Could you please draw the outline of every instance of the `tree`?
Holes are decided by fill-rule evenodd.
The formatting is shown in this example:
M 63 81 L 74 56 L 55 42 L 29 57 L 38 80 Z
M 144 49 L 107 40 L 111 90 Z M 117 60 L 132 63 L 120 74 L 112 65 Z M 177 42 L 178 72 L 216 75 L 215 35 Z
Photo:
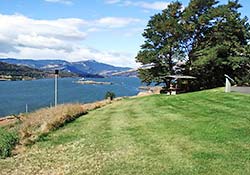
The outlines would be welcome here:
M 227 74 L 239 82 L 245 81 L 250 75 L 250 29 L 247 17 L 242 18 L 238 10 L 241 6 L 238 0 L 230 1 L 226 4 L 222 5 L 218 5 L 218 1 L 214 0 L 191 0 L 187 7 L 183 11 L 181 3 L 177 2 L 172 3 L 164 10 L 160 13 L 153 16 L 148 23 L 143 35 L 146 40 L 136 58 L 137 61 L 143 64 L 154 63 L 154 68 L 139 71 L 139 76 L 143 82 L 151 83 L 152 82 L 163 82 L 169 87 L 169 81 L 164 76 L 171 74 L 175 74 L 180 73 L 188 75 L 192 75 L 198 78 L 196 84 L 200 88 L 212 88 L 224 85 L 224 74 Z M 178 65 L 177 64 L 179 60 L 185 60 L 185 65 L 181 72 L 177 72 Z
M 184 9 L 183 14 L 182 22 L 184 30 L 185 36 L 183 40 L 182 49 L 183 47 L 185 54 L 186 52 L 186 74 L 189 74 L 192 69 L 192 62 L 198 59 L 194 53 L 197 49 L 197 48 L 201 46 L 205 39 L 206 34 L 209 29 L 211 25 L 210 20 L 211 22 L 211 17 L 210 12 L 218 2 L 219 1 L 211 0 L 191 0 L 187 7 Z
M 221 5 L 211 10 L 208 14 L 210 17 L 210 21 L 209 19 L 210 26 L 204 34 L 203 41 L 192 52 L 195 59 L 192 58 L 193 62 L 191 65 L 192 66 L 192 70 L 191 74 L 197 76 L 199 81 L 199 85 L 205 88 L 211 88 L 225 85 L 224 84 L 224 74 L 228 75 L 239 82 L 242 82 L 249 73 L 250 67 L 249 48 L 250 30 L 249 25 L 246 18 L 241 19 L 241 15 L 237 10 L 242 6 L 236 1 L 230 1 L 225 5 Z
M 116 97 L 115 93 L 108 91 L 105 95 L 105 99 L 110 99 L 111 101 Z
M 178 2 L 171 3 L 167 8 L 160 13 L 152 16 L 148 23 L 147 27 L 144 32 L 143 35 L 146 40 L 144 44 L 141 46 L 141 50 L 138 54 L 136 58 L 137 62 L 144 64 L 153 63 L 156 65 L 153 68 L 144 70 L 139 70 L 139 76 L 143 82 L 149 83 L 154 82 L 159 82 L 157 83 L 164 82 L 169 87 L 169 81 L 164 76 L 176 73 L 175 72 L 175 68 L 176 64 L 179 60 L 183 59 L 183 54 L 180 48 L 180 43 L 182 39 L 183 35 L 181 24 L 182 4 Z
M 176 74 L 179 69 L 177 63 L 181 60 L 186 60 L 186 68 L 184 72 L 180 72 L 182 73 L 191 74 L 189 72 L 192 62 L 195 58 L 194 52 L 203 40 L 204 34 L 207 30 L 209 26 L 209 19 L 208 13 L 218 1 L 212 0 L 191 0 L 188 6 L 183 10 L 182 4 L 177 1 L 170 4 L 167 8 L 160 13 L 153 16 L 148 23 L 147 28 L 143 34 L 146 39 L 145 44 L 141 46 L 142 50 L 138 54 L 136 58 L 138 62 L 143 63 L 141 64 L 155 63 L 156 66 L 149 70 L 139 70 L 139 76 L 143 82 L 151 83 L 152 81 L 157 82 L 164 82 L 168 87 L 170 83 L 168 79 L 164 78 L 167 75 Z

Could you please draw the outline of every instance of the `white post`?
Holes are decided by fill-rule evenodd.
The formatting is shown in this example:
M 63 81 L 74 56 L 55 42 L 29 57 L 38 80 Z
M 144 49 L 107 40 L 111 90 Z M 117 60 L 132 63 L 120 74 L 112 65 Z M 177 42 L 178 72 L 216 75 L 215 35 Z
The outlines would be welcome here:
M 226 76 L 226 81 L 225 92 L 227 93 L 231 92 L 231 84 L 228 78 Z
M 28 113 L 28 104 L 26 104 L 26 113 Z

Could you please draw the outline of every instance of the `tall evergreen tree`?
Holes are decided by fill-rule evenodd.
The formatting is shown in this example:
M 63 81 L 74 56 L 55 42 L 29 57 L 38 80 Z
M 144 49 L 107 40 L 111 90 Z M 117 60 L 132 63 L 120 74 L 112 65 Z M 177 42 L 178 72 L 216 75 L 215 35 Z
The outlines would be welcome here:
M 238 10 L 241 6 L 238 0 L 232 0 L 224 5 L 218 5 L 217 0 L 191 0 L 187 7 L 183 10 L 182 4 L 177 1 L 170 4 L 167 8 L 160 13 L 153 16 L 148 23 L 143 35 L 146 40 L 136 58 L 137 61 L 143 64 L 154 63 L 154 67 L 147 70 L 139 70 L 139 76 L 143 82 L 164 82 L 169 86 L 169 81 L 163 77 L 170 74 L 176 74 L 176 69 L 178 60 L 185 59 L 185 69 L 181 72 L 184 74 L 192 75 L 197 77 L 199 87 L 204 88 L 210 88 L 224 85 L 224 74 L 227 74 L 239 82 L 250 81 L 250 28 L 247 17 L 242 18 Z
M 210 26 L 204 36 L 204 38 L 200 45 L 193 51 L 193 53 L 197 59 L 192 64 L 193 69 L 191 73 L 197 76 L 201 86 L 205 88 L 210 88 L 219 86 L 223 86 L 224 82 L 224 74 L 227 74 L 239 82 L 242 82 L 249 73 L 250 68 L 249 66 L 250 60 L 248 52 L 249 50 L 250 28 L 246 18 L 241 18 L 241 14 L 237 11 L 241 6 L 237 0 L 235 1 L 230 1 L 225 5 L 221 5 L 215 8 L 208 13 L 210 17 Z
M 153 68 L 145 70 L 139 70 L 139 76 L 143 82 L 149 83 L 154 82 L 164 82 L 167 86 L 170 82 L 163 76 L 174 74 L 177 61 L 181 59 L 182 51 L 181 53 L 180 45 L 183 35 L 182 27 L 180 22 L 182 17 L 182 4 L 177 1 L 177 2 L 172 3 L 164 10 L 160 13 L 152 16 L 148 23 L 147 27 L 144 32 L 143 35 L 146 40 L 144 44 L 141 46 L 141 50 L 138 54 L 136 58 L 137 62 L 139 62 L 143 64 L 154 63 L 155 66 Z
M 191 71 L 191 66 L 193 61 L 197 59 L 198 59 L 194 53 L 197 49 L 197 48 L 201 46 L 205 39 L 205 36 L 211 25 L 211 19 L 210 12 L 218 2 L 219 1 L 211 0 L 191 0 L 189 4 L 185 9 L 183 12 L 183 15 L 182 22 L 185 34 L 185 37 L 183 41 L 183 45 L 182 45 L 184 50 L 187 55 L 187 68 L 186 73 L 189 73 L 189 68 Z

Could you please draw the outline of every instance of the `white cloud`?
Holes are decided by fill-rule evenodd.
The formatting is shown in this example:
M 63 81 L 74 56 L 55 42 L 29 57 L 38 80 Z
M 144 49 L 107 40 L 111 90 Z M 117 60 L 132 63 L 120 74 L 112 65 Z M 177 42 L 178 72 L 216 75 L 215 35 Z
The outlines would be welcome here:
M 89 28 L 87 31 L 88 33 L 97 32 L 101 31 L 101 29 L 96 27 L 91 27 L 93 28 Z
M 102 18 L 90 21 L 76 18 L 72 18 L 49 20 L 37 20 L 21 15 L 6 15 L 0 14 L 0 53 L 1 57 L 29 58 L 34 59 L 63 59 L 71 61 L 78 61 L 86 59 L 94 59 L 98 61 L 110 64 L 122 66 L 135 66 L 134 56 L 130 53 L 124 53 L 109 51 L 102 51 L 92 48 L 84 46 L 82 43 L 90 33 L 98 32 L 101 30 L 116 30 L 113 28 L 124 28 L 140 21 L 139 19 L 129 18 L 120 18 L 110 17 Z
M 106 3 L 111 4 L 115 4 L 120 2 L 120 0 L 106 0 Z
M 151 3 L 143 2 L 138 2 L 136 5 L 146 9 L 161 10 L 166 9 L 169 4 L 168 2 L 160 1 Z
M 139 7 L 144 9 L 153 10 L 162 10 L 166 8 L 167 8 L 167 6 L 171 3 L 164 1 L 147 2 L 145 1 L 138 1 L 122 0 L 124 1 L 118 0 L 106 0 L 105 2 L 108 4 L 117 4 L 125 6 L 132 6 Z
M 37 48 L 41 49 L 45 48 L 58 49 L 62 49 L 66 50 L 70 48 L 70 46 L 65 43 L 61 40 L 54 37 L 50 37 L 40 36 L 35 33 L 33 34 L 27 35 L 21 34 L 18 36 L 16 40 L 15 40 L 18 46 L 24 47 Z
M 104 17 L 106 18 L 102 18 L 96 21 L 96 24 L 110 28 L 117 28 L 124 27 L 128 25 L 133 23 L 137 23 L 141 21 L 140 19 L 132 18 L 125 18 L 109 17 Z
M 79 25 L 80 26 L 86 23 L 84 20 L 76 19 L 68 19 L 46 20 L 36 20 L 20 15 L 0 15 L 0 41 L 4 42 L 7 45 L 11 45 L 14 50 L 17 46 L 28 47 L 33 47 L 38 48 L 36 47 L 49 48 L 61 48 L 65 47 L 65 43 L 72 41 L 76 42 L 84 39 L 87 34 L 79 29 Z M 2 49 L 1 52 L 5 52 Z
M 101 62 L 113 65 L 125 67 L 135 67 L 136 65 L 135 61 L 134 60 L 135 55 L 134 55 L 130 53 L 123 53 L 108 51 L 102 51 L 82 46 L 73 46 L 72 51 L 68 52 L 66 50 L 62 50 L 43 48 L 36 48 L 24 47 L 18 48 L 20 52 L 9 52 L 7 55 L 5 54 L 0 53 L 1 56 L 4 57 L 22 58 L 29 59 L 61 59 L 73 62 L 78 61 L 88 60 L 91 59 Z
M 79 48 L 74 48 L 74 50 L 68 58 L 73 61 L 77 61 L 76 57 L 77 58 L 88 59 L 92 59 L 109 64 L 113 65 L 122 66 L 135 66 L 134 55 L 127 53 L 122 53 L 110 51 L 100 51 L 92 48 L 86 47 L 77 47 Z
M 68 5 L 72 5 L 74 3 L 72 1 L 68 0 L 44 0 L 47 2 L 55 3 L 59 3 Z

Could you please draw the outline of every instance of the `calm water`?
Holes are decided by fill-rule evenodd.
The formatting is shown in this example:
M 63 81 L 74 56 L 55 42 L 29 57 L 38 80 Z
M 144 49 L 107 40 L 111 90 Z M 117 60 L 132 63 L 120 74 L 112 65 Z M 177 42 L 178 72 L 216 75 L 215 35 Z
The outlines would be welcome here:
M 54 79 L 40 79 L 42 80 L 26 81 L 0 81 L 0 117 L 12 114 L 17 114 L 23 112 L 25 112 L 26 104 L 28 105 L 28 110 L 32 111 L 39 108 L 54 105 Z M 86 103 L 104 99 L 104 97 L 107 91 L 112 91 L 118 96 L 130 96 L 135 95 L 139 92 L 138 87 L 142 84 L 138 78 L 124 77 L 114 77 L 116 78 L 90 79 L 97 81 L 108 81 L 114 83 L 111 85 L 83 85 L 72 82 L 78 80 L 73 78 L 64 78 L 58 80 L 58 103 L 62 103 L 77 102 Z

